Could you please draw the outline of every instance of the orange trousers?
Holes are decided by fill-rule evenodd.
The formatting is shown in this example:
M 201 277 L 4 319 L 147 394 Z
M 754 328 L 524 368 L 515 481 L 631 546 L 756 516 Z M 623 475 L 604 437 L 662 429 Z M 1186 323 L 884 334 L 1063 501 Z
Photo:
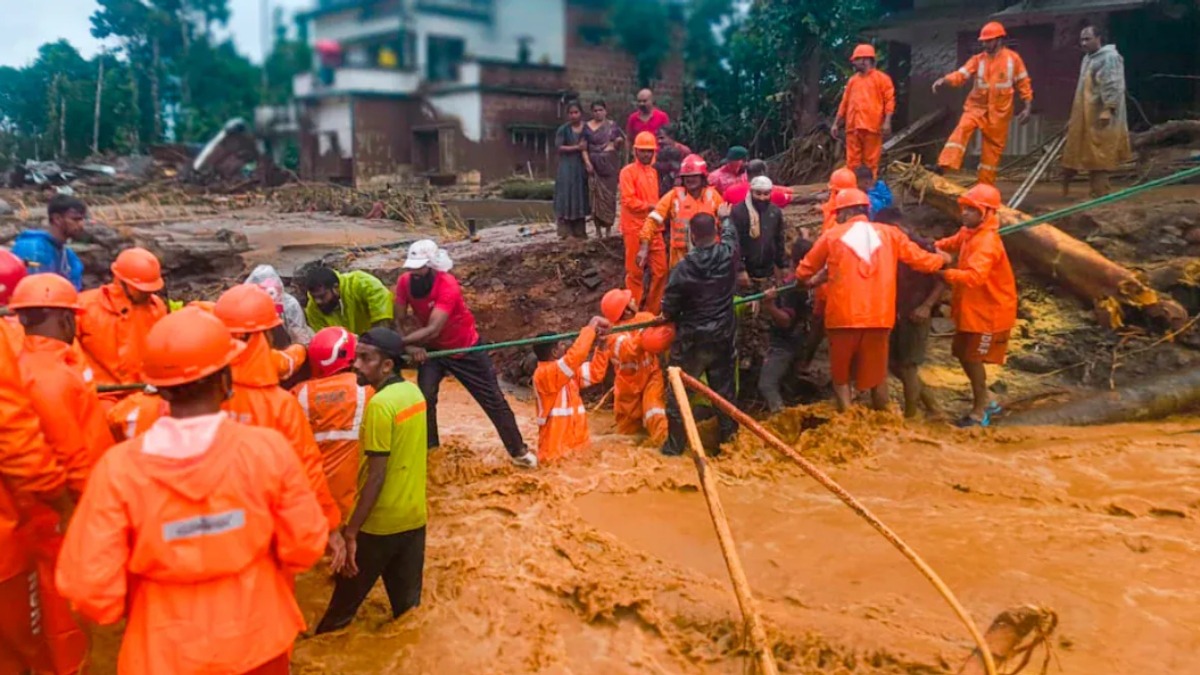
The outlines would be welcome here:
M 24 543 L 30 550 L 37 575 L 38 598 L 41 610 L 43 639 L 48 649 L 53 665 L 51 672 L 57 675 L 70 675 L 79 672 L 83 667 L 88 648 L 88 637 L 74 619 L 67 600 L 58 593 L 55 582 L 55 572 L 59 554 L 63 541 L 63 534 L 59 532 L 59 516 L 47 507 L 38 504 L 33 510 L 29 522 L 22 526 L 22 536 Z
M 874 174 L 878 176 L 878 168 L 882 157 L 883 139 L 881 133 L 864 130 L 847 131 L 845 139 L 846 147 L 846 160 L 847 168 L 853 170 L 862 165 L 869 166 Z
M 618 379 L 614 393 L 614 416 L 618 433 L 626 435 L 633 435 L 645 430 L 651 443 L 657 446 L 665 442 L 668 434 L 668 425 L 665 410 L 665 384 L 661 370 L 657 370 L 641 390 L 626 391 L 622 386 L 622 382 Z M 647 354 L 647 358 L 659 358 Z
M 625 268 L 626 272 L 625 285 L 633 294 L 633 299 L 639 310 L 649 312 L 657 315 L 661 309 L 661 304 L 666 286 L 668 269 L 665 243 L 660 236 L 655 236 L 650 243 L 648 264 L 651 278 L 648 294 L 644 282 L 644 270 L 637 266 L 636 260 L 641 244 L 638 232 L 623 231 L 622 235 L 625 243 Z
M 42 637 L 43 627 L 38 618 L 38 587 L 39 581 L 37 572 L 29 570 L 0 583 L 0 673 L 42 673 L 53 672 L 53 665 L 46 642 Z
M 1009 126 L 1009 119 L 993 122 L 984 117 L 965 112 L 947 141 L 938 159 L 938 165 L 947 169 L 956 170 L 961 168 L 966 150 L 976 130 L 981 133 L 982 147 L 977 177 L 979 182 L 994 185 L 996 181 L 998 168 L 1006 145 Z

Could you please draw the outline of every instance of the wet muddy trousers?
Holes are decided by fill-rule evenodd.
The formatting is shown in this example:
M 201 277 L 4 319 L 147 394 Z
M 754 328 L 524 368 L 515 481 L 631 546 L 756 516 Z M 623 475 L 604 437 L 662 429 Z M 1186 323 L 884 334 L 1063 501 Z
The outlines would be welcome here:
M 495 371 L 490 358 L 485 352 L 466 354 L 460 358 L 449 358 L 433 359 L 421 365 L 418 371 L 418 385 L 426 400 L 427 410 L 427 446 L 431 449 L 440 445 L 436 409 L 441 380 L 448 374 L 452 375 L 464 386 L 490 419 L 497 431 L 508 453 L 513 457 L 518 457 L 526 453 L 527 449 L 511 408 L 501 392 Z
M 695 378 L 706 377 L 708 386 L 725 399 L 732 401 L 736 399 L 735 375 L 737 367 L 737 357 L 734 343 L 690 345 L 677 341 L 671 350 L 669 365 L 679 367 L 682 371 Z M 680 455 L 688 447 L 680 408 L 675 396 L 668 391 L 667 402 L 668 440 L 663 449 L 664 454 Z M 722 413 L 717 413 L 721 442 L 725 442 L 736 433 L 737 423 Z
M 790 346 L 770 345 L 761 368 L 758 385 L 759 392 L 763 397 L 772 413 L 778 412 L 783 409 L 784 403 L 781 391 L 781 384 L 790 371 L 797 358 L 799 349 Z
M 376 582 L 382 577 L 394 618 L 419 605 L 422 589 L 425 552 L 426 527 L 390 535 L 373 535 L 360 532 L 357 537 L 357 551 L 355 559 L 359 574 L 349 578 L 340 575 L 336 577 L 334 592 L 329 605 L 315 632 L 319 634 L 341 629 L 352 622 L 359 608 Z

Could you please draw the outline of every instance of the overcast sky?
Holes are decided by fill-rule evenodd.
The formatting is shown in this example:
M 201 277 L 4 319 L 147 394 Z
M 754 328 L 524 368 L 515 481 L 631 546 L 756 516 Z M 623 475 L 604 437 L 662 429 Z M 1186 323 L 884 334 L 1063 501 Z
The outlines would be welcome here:
M 23 66 L 35 59 L 39 45 L 62 38 L 69 40 L 88 58 L 103 46 L 90 35 L 90 17 L 97 7 L 96 0 L 0 0 L 0 24 L 3 28 L 3 37 L 0 41 L 0 66 Z M 232 15 L 229 26 L 239 50 L 258 62 L 261 58 L 262 48 L 260 13 L 262 0 L 230 0 Z M 308 9 L 316 5 L 316 0 L 268 0 L 271 7 L 283 7 L 289 14 L 298 9 Z

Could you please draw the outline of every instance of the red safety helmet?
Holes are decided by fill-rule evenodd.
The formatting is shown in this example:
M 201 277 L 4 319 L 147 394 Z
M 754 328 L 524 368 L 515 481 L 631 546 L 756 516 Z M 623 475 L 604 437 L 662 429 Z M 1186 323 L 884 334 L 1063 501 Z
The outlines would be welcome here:
M 828 186 L 830 190 L 842 190 L 846 189 L 857 188 L 858 184 L 857 177 L 854 172 L 848 168 L 844 167 L 836 170 L 832 173 Z
M 666 352 L 670 347 L 675 337 L 675 328 L 674 324 L 667 323 L 643 329 L 641 333 L 641 346 L 643 350 L 650 354 L 655 355 Z
M 867 194 L 856 188 L 849 188 L 839 191 L 835 199 L 835 210 L 841 210 L 847 208 L 862 206 L 869 206 L 870 202 Z
M 252 333 L 266 331 L 281 325 L 282 321 L 275 309 L 275 304 L 271 297 L 264 289 L 254 284 L 239 284 L 228 290 L 219 297 L 214 307 L 214 314 L 234 333 Z
M 355 358 L 357 343 L 357 337 L 343 327 L 326 327 L 317 332 L 308 346 L 308 357 L 314 376 L 319 377 L 327 377 L 346 370 L 352 365 Z
M 958 199 L 960 206 L 968 206 L 973 207 L 985 213 L 990 210 L 998 211 L 1002 204 L 1001 192 L 994 186 L 984 183 L 980 183 L 974 186 Z
M 979 41 L 986 41 L 1006 37 L 1006 30 L 1001 23 L 992 21 L 984 25 L 979 35 Z
M 230 364 L 244 348 L 244 344 L 232 338 L 229 329 L 216 317 L 196 307 L 186 307 L 164 317 L 155 323 L 146 334 L 143 355 L 143 378 L 147 384 L 157 387 L 173 387 L 200 380 L 220 370 Z
M 707 175 L 708 170 L 706 161 L 700 156 L 696 154 L 690 154 L 682 160 L 679 176 L 700 175 Z
M 0 249 L 0 307 L 7 304 L 16 286 L 28 273 L 24 262 L 10 251 L 6 249 Z
M 873 45 L 869 44 L 859 44 L 854 50 L 851 57 L 851 61 L 857 60 L 863 58 L 877 59 L 876 51 Z
M 80 312 L 83 308 L 78 301 L 78 292 L 72 283 L 57 274 L 44 273 L 27 276 L 17 283 L 11 295 L 8 306 L 10 310 L 41 308 L 70 309 Z
M 618 323 L 625 311 L 629 308 L 633 295 L 632 291 L 625 289 L 614 289 L 607 292 L 603 297 L 600 304 L 601 312 L 605 319 L 614 324 Z
M 152 293 L 161 290 L 164 284 L 161 274 L 161 266 L 159 260 L 149 251 L 143 248 L 135 247 L 121 251 L 110 267 L 114 278 L 137 290 L 148 293 Z

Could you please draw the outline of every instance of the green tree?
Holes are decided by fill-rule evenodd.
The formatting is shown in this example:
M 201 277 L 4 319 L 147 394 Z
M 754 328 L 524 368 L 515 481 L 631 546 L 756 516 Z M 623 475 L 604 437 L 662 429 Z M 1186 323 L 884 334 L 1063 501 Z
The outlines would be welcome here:
M 640 86 L 649 86 L 658 75 L 659 66 L 671 47 L 669 34 L 670 16 L 663 0 L 613 0 L 610 9 L 610 19 L 615 34 L 621 46 L 634 57 L 637 63 L 638 78 Z

